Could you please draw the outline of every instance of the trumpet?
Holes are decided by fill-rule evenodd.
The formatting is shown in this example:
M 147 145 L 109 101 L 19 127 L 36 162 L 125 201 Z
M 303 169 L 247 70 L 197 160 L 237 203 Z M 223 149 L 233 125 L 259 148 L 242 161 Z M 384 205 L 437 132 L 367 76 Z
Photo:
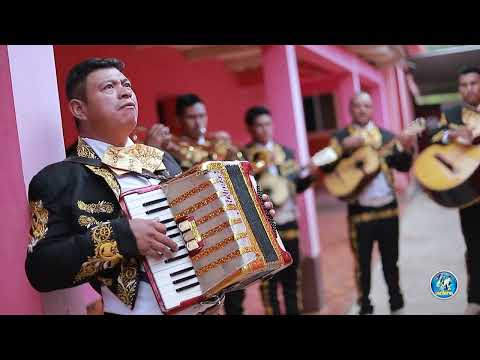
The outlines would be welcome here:
M 252 154 L 252 159 L 251 163 L 253 170 L 254 175 L 258 174 L 265 170 L 269 166 L 274 164 L 274 157 L 272 152 L 266 149 L 262 148 L 263 149 L 259 149 Z
M 214 137 L 206 135 L 206 128 L 199 129 L 207 141 L 203 144 L 198 144 L 186 138 L 181 138 L 170 133 L 170 140 L 164 150 L 169 152 L 181 163 L 182 167 L 188 168 L 198 163 L 209 160 L 223 161 L 224 160 L 244 160 L 243 154 L 238 146 L 234 144 L 228 139 L 218 139 Z M 149 129 L 143 126 L 137 126 L 132 134 L 132 140 L 137 143 L 146 143 Z

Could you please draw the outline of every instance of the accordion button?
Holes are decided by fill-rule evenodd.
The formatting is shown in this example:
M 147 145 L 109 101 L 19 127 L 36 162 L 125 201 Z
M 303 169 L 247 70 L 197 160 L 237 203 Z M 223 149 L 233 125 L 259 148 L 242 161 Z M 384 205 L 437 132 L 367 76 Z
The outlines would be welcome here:
M 191 225 L 190 221 L 186 220 L 188 221 L 184 221 L 178 224 L 178 226 L 181 232 L 185 232 L 191 229 Z
M 190 241 L 186 243 L 187 250 L 189 251 L 193 251 L 199 248 L 199 243 L 198 245 L 197 241 Z

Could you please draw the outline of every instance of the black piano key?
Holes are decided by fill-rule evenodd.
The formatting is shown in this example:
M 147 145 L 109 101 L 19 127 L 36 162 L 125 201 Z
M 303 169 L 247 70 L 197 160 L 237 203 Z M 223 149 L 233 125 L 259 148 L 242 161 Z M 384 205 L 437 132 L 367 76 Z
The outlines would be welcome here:
M 173 281 L 174 286 L 175 285 L 180 283 L 197 277 L 196 276 L 194 273 L 193 275 L 187 276 L 183 278 Z
M 150 214 L 161 211 L 168 209 L 169 209 L 169 206 L 165 206 L 157 208 L 156 208 L 149 210 L 146 211 L 145 214 Z
M 193 283 L 189 285 L 187 285 L 178 289 L 176 289 L 176 292 L 180 292 L 191 288 L 199 285 L 199 282 L 195 282 L 197 283 Z
M 188 252 L 187 254 L 180 255 L 176 257 L 165 260 L 165 263 L 169 263 L 173 262 L 177 260 L 179 260 L 188 256 L 189 256 Z
M 191 267 L 187 267 L 189 268 L 182 269 L 170 274 L 171 277 L 173 277 L 192 270 L 195 268 Z
M 174 225 L 169 227 L 166 229 L 167 232 L 173 230 L 177 229 L 177 227 L 178 226 Z
M 171 218 L 163 220 L 159 221 L 163 224 L 166 224 L 170 222 L 174 221 L 174 218 Z
M 181 249 L 185 249 L 185 245 L 180 246 L 177 250 L 178 251 L 183 250 Z
M 174 238 L 180 236 L 181 234 L 179 231 L 178 233 L 171 235 L 166 235 L 170 238 Z
M 142 204 L 142 206 L 146 207 L 147 206 L 153 205 L 159 203 L 160 203 L 167 200 L 166 198 L 162 198 L 162 199 L 153 200 Z

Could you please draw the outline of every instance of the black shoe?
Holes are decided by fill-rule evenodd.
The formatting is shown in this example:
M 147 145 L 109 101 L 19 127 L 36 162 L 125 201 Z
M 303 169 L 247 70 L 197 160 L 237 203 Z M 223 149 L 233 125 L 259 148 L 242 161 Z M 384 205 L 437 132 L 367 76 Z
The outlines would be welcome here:
M 373 313 L 373 306 L 369 305 L 371 306 L 363 306 L 360 308 L 359 315 L 372 315 Z
M 404 301 L 402 296 L 400 295 L 398 296 L 390 299 L 390 308 L 391 312 L 395 312 L 398 311 L 404 307 Z

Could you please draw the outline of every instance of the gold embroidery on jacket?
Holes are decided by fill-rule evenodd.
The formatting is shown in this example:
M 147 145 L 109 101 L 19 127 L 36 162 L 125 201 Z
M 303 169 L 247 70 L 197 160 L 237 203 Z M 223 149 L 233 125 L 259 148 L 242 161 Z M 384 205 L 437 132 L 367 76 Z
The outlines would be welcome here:
M 111 224 L 107 222 L 108 223 L 103 223 L 95 227 L 90 231 L 90 235 L 95 245 L 94 256 L 89 256 L 86 262 L 83 263 L 79 272 L 75 277 L 75 283 L 89 277 L 100 271 L 112 268 L 120 262 L 123 257 L 119 252 L 117 242 L 112 238 L 113 234 L 113 230 Z
M 110 214 L 114 212 L 114 207 L 112 203 L 106 201 L 102 201 L 95 203 L 86 203 L 80 200 L 78 202 L 77 200 L 77 205 L 80 210 L 93 214 L 98 213 L 106 213 Z
M 47 223 L 48 225 L 48 210 L 43 207 L 42 199 L 37 201 L 30 201 L 31 219 L 31 238 L 30 242 L 28 246 L 29 252 L 32 252 L 34 248 L 39 241 L 45 237 L 48 230 Z
M 348 127 L 349 135 L 352 136 L 358 136 L 364 138 L 364 145 L 371 146 L 375 149 L 379 149 L 382 145 L 382 135 L 378 127 L 374 125 L 370 128 L 362 128 L 351 125 Z
M 78 139 L 77 148 L 77 155 L 80 157 L 88 158 L 93 159 L 97 158 L 98 160 L 98 157 L 93 150 L 83 139 L 79 137 Z
M 134 301 L 137 284 L 137 262 L 135 258 L 131 258 L 127 261 L 123 261 L 121 265 L 121 270 L 119 275 L 117 279 L 118 283 L 116 294 L 119 299 L 125 304 L 130 307 L 132 307 Z
M 98 167 L 90 165 L 84 165 L 90 170 L 97 175 L 102 177 L 107 183 L 108 185 L 112 190 L 117 198 L 118 200 L 120 193 L 120 186 L 114 175 L 108 169 L 100 167 Z
M 93 225 L 99 225 L 102 223 L 93 217 L 82 215 L 81 215 L 78 220 L 79 225 L 82 226 L 89 228 Z
M 399 215 L 399 213 L 398 208 L 390 208 L 385 210 L 379 211 L 366 212 L 350 216 L 350 220 L 354 225 L 356 224 L 373 221 L 385 219 L 394 217 Z

